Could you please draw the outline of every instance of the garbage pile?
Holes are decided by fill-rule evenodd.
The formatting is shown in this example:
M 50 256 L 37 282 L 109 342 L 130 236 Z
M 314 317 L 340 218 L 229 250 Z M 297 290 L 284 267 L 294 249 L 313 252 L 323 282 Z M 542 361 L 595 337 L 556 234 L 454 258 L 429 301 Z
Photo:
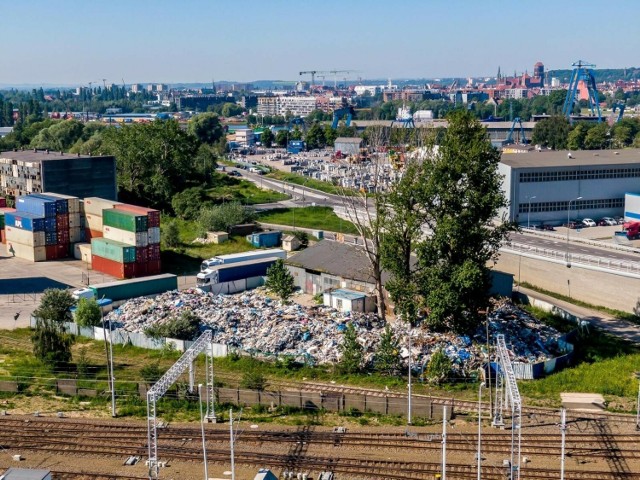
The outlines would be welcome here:
M 155 298 L 139 298 L 131 300 L 108 314 L 107 318 L 126 331 L 143 332 L 147 327 L 168 322 L 188 309 L 201 319 L 201 329 L 211 328 L 214 342 L 251 353 L 259 357 L 291 356 L 310 364 L 324 364 L 337 362 L 340 358 L 339 346 L 348 323 L 354 324 L 368 364 L 373 360 L 385 323 L 372 313 L 343 313 L 326 306 L 305 307 L 294 303 L 285 304 L 264 295 L 259 290 L 233 295 L 214 295 L 193 290 L 167 292 Z M 479 328 L 474 338 L 447 333 L 434 333 L 420 326 L 409 329 L 406 323 L 391 321 L 390 326 L 401 346 L 399 355 L 407 365 L 409 357 L 409 336 L 411 336 L 411 360 L 416 369 L 422 369 L 434 351 L 442 349 L 452 361 L 454 370 L 462 374 L 478 368 L 487 357 L 485 327 Z M 508 346 L 513 345 L 514 360 L 531 362 L 554 357 L 558 352 L 557 345 L 558 332 L 546 326 L 505 300 L 495 307 L 489 318 L 490 335 L 505 334 Z

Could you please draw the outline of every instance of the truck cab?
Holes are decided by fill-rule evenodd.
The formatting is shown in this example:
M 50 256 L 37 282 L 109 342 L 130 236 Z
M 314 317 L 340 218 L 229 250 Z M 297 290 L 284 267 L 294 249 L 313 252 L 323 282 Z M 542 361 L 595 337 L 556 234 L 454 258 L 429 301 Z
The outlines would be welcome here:
M 76 290 L 72 292 L 72 297 L 76 300 L 80 300 L 78 299 L 83 298 L 90 299 L 95 297 L 95 293 L 93 289 L 89 288 L 82 288 Z
M 211 267 L 222 264 L 223 263 L 219 258 L 215 257 L 211 258 L 203 261 L 201 265 L 201 272 L 204 272 Z

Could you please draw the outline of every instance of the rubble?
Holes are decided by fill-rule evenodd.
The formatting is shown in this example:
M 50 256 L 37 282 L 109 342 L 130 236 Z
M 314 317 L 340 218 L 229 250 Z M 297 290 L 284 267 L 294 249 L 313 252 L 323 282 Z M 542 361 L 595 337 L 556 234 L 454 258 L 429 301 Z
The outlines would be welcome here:
M 290 356 L 311 364 L 325 364 L 339 361 L 339 345 L 347 323 L 352 323 L 356 329 L 367 362 L 372 362 L 385 323 L 371 313 L 342 313 L 325 306 L 306 307 L 294 303 L 284 304 L 265 295 L 259 290 L 233 295 L 216 295 L 191 290 L 167 292 L 155 298 L 140 298 L 131 300 L 108 314 L 107 318 L 126 331 L 142 332 L 149 326 L 166 322 L 189 309 L 202 320 L 201 328 L 212 328 L 213 342 L 225 344 L 263 358 Z M 478 368 L 486 359 L 486 332 L 484 324 L 472 338 L 448 333 L 431 332 L 420 326 L 408 329 L 406 324 L 391 320 L 390 325 L 401 345 L 408 346 L 408 335 L 411 335 L 413 363 L 417 371 L 422 370 L 435 350 L 442 349 L 452 361 L 455 371 L 463 375 Z M 505 334 L 515 361 L 534 362 L 551 358 L 560 354 L 558 343 L 559 333 L 507 301 L 500 301 L 489 316 L 489 330 L 492 337 L 499 333 Z M 399 351 L 404 363 L 408 362 L 409 352 L 405 346 Z

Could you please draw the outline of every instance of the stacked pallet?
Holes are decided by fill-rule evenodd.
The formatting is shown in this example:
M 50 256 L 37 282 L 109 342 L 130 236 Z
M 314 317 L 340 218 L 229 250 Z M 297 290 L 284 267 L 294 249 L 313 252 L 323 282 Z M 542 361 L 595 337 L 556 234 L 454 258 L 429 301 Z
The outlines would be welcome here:
M 119 278 L 131 278 L 159 274 L 161 269 L 160 256 L 160 211 L 124 204 L 115 204 L 113 208 L 103 209 L 101 213 L 102 227 L 102 238 L 96 236 L 91 238 L 91 248 L 92 268 Z M 85 199 L 85 210 L 87 202 Z

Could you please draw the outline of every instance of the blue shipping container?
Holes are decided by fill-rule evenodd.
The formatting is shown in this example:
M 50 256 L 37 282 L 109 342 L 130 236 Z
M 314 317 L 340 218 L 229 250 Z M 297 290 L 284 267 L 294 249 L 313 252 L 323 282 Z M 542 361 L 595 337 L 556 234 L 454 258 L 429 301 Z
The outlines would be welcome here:
M 58 237 L 56 232 L 49 232 L 45 231 L 45 245 L 49 246 L 50 245 L 56 245 Z
M 218 271 L 218 283 L 222 283 L 260 276 L 265 276 L 267 273 L 267 269 L 276 262 L 279 258 L 270 258 L 227 265 L 221 265 L 213 268 Z
M 57 229 L 57 226 L 56 217 L 49 217 L 44 219 L 44 228 L 45 232 L 50 232 L 55 233 Z
M 55 217 L 56 213 L 56 206 L 55 202 L 29 195 L 18 197 L 16 204 L 17 211 L 29 213 L 41 217 Z
M 263 247 L 269 248 L 279 246 L 281 242 L 281 237 L 282 233 L 279 231 L 271 231 L 265 232 L 255 233 L 249 236 L 251 237 L 250 242 L 253 246 L 258 248 Z
M 5 212 L 5 222 L 6 226 L 14 227 L 30 231 L 36 232 L 45 230 L 45 221 L 44 217 L 39 216 L 23 212 Z
M 28 196 L 33 197 L 40 198 L 44 200 L 53 201 L 56 206 L 56 214 L 60 214 L 69 213 L 68 208 L 68 203 L 67 199 L 62 199 L 43 194 L 37 194 L 33 193 Z

